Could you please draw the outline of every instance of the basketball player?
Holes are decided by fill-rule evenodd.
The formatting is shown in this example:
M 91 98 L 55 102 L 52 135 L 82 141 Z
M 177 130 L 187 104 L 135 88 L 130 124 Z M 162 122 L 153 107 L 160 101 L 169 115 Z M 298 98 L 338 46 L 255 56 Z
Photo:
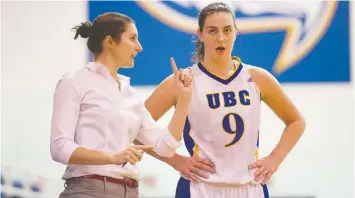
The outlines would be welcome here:
M 305 128 L 305 121 L 301 114 L 286 95 L 277 80 L 266 70 L 243 63 L 239 58 L 231 55 L 236 35 L 235 17 L 231 9 L 225 3 L 214 3 L 205 7 L 200 13 L 198 19 L 199 27 L 197 31 L 199 39 L 196 46 L 196 52 L 194 58 L 195 64 L 187 69 L 193 79 L 193 92 L 184 132 L 184 138 L 187 149 L 193 157 L 189 160 L 176 154 L 174 157 L 168 158 L 160 157 L 149 151 L 147 153 L 171 165 L 180 172 L 179 168 L 196 158 L 193 163 L 197 166 L 190 166 L 190 171 L 183 172 L 177 188 L 176 197 L 181 198 L 261 198 L 268 197 L 267 187 L 263 186 L 275 172 L 302 135 Z M 278 144 L 268 156 L 259 160 L 257 156 L 261 101 L 265 102 L 286 125 L 282 136 Z M 162 82 L 147 100 L 145 104 L 154 119 L 158 119 L 177 103 L 177 95 L 172 86 L 173 75 Z

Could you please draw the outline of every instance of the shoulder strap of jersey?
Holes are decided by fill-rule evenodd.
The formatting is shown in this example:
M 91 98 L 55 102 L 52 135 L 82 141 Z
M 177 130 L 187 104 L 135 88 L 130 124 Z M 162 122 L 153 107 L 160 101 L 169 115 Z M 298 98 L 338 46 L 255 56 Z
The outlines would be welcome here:
M 254 82 L 248 70 L 248 68 L 252 66 L 253 65 L 246 64 L 240 61 L 240 58 L 239 60 L 242 65 L 243 63 L 243 70 L 245 70 L 244 72 L 248 75 L 248 79 L 247 81 L 252 83 L 253 84 L 259 98 L 259 101 L 261 101 L 261 93 L 259 89 L 255 83 Z

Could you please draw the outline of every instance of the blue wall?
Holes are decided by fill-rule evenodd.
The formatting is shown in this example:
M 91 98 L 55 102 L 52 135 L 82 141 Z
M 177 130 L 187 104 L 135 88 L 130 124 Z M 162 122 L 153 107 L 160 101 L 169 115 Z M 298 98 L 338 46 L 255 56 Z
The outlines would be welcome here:
M 261 31 L 260 29 L 252 32 L 246 32 L 242 30 L 236 41 L 233 54 L 240 57 L 243 62 L 265 68 L 274 74 L 281 83 L 292 82 L 350 82 L 349 19 L 349 2 L 333 2 L 334 12 L 324 11 L 330 2 L 320 2 L 321 5 L 319 10 L 321 14 L 333 14 L 329 21 L 330 25 L 321 36 L 319 41 L 312 46 L 310 51 L 300 58 L 296 62 L 280 73 L 275 73 L 273 67 L 285 40 L 286 30 L 268 31 Z M 93 1 L 88 3 L 89 19 L 92 22 L 96 16 L 102 13 L 110 11 L 118 12 L 126 14 L 133 18 L 136 22 L 139 33 L 139 39 L 144 49 L 136 58 L 135 63 L 135 68 L 131 69 L 123 69 L 119 71 L 121 74 L 130 76 L 132 85 L 154 85 L 158 84 L 167 76 L 172 73 L 169 61 L 169 57 L 174 57 L 179 67 L 185 67 L 191 65 L 192 52 L 194 51 L 194 45 L 192 41 L 193 33 L 176 28 L 172 25 L 169 25 L 153 15 L 136 2 L 132 1 L 105 2 L 99 1 Z M 288 16 L 276 12 L 272 12 L 250 16 L 237 11 L 236 16 L 240 20 L 267 17 L 288 17 L 292 19 L 297 19 L 303 26 L 307 19 L 307 15 L 300 15 Z M 161 2 L 165 5 L 175 11 L 191 17 L 196 17 L 199 10 L 195 7 L 186 8 L 172 2 Z M 320 24 L 323 17 L 318 17 L 313 24 Z M 265 20 L 265 24 L 275 24 L 274 20 Z M 304 39 L 304 35 L 297 40 L 301 43 Z M 300 14 L 307 10 L 300 10 Z M 305 36 L 309 30 L 303 33 Z

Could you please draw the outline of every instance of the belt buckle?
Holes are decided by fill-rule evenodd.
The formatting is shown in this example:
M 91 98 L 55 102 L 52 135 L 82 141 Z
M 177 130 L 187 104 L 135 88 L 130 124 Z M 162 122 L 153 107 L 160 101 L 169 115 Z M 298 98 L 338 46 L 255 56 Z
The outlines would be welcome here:
M 130 178 L 125 178 L 124 180 L 127 186 L 131 188 L 135 188 L 138 187 L 138 182 Z

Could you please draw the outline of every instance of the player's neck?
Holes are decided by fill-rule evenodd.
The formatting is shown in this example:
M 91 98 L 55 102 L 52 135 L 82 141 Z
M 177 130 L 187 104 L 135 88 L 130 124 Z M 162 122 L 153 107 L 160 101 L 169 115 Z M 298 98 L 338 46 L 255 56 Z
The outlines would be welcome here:
M 207 57 L 205 57 L 203 61 L 203 64 L 205 68 L 214 74 L 215 74 L 221 77 L 228 77 L 235 71 L 235 67 L 232 59 L 231 58 L 225 59 L 215 59 Z
M 111 57 L 106 55 L 106 56 L 102 54 L 102 55 L 99 56 L 95 58 L 95 62 L 96 62 L 100 63 L 106 66 L 111 76 L 115 79 L 117 78 L 117 74 L 119 67 L 118 65 L 117 67 L 117 64 Z

